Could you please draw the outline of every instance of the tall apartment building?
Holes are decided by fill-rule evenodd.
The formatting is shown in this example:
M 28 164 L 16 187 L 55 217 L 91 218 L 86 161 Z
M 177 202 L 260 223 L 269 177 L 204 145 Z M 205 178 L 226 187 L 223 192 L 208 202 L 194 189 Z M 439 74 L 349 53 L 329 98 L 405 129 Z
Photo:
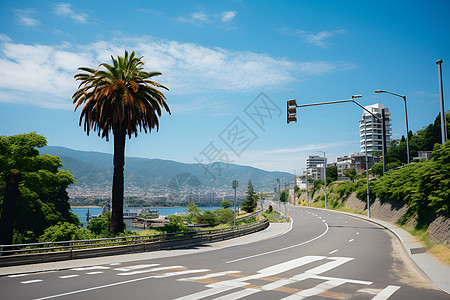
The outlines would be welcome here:
M 380 119 L 375 118 L 369 113 L 365 111 L 360 122 L 360 143 L 361 153 L 365 153 L 366 149 L 365 144 L 367 139 L 367 153 L 371 154 L 375 151 L 382 151 L 382 110 L 384 107 L 385 113 L 385 121 L 386 143 L 386 151 L 390 148 L 390 144 L 392 133 L 392 126 L 389 109 L 378 103 L 364 107 Z
M 323 169 L 323 165 L 326 163 L 326 159 L 324 157 L 320 156 L 308 156 L 306 162 L 307 174 L 314 179 L 320 180 L 324 180 L 324 175 L 322 169 Z

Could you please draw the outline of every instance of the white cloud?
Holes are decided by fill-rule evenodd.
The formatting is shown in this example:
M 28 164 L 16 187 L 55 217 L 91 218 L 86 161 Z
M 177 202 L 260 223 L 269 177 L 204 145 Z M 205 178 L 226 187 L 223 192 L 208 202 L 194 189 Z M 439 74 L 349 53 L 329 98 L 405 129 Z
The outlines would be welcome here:
M 123 55 L 125 49 L 134 49 L 139 56 L 144 56 L 147 70 L 161 71 L 164 75 L 155 79 L 170 88 L 170 94 L 183 95 L 207 95 L 213 92 L 251 92 L 270 89 L 280 89 L 297 80 L 332 72 L 344 63 L 318 62 L 297 62 L 282 58 L 275 58 L 265 54 L 251 52 L 231 51 L 220 48 L 204 47 L 198 44 L 164 40 L 145 37 L 96 42 L 88 45 L 71 45 L 64 41 L 61 45 L 17 44 L 0 34 L 0 91 L 17 97 L 1 97 L 0 101 L 28 103 L 49 107 L 72 108 L 71 97 L 78 86 L 73 77 L 77 72 L 77 67 L 84 66 L 95 68 L 102 62 L 110 62 L 110 56 Z M 204 103 L 193 103 L 193 107 L 202 107 Z
M 31 17 L 32 14 L 36 12 L 35 11 L 31 9 L 26 9 L 24 10 L 15 10 L 15 13 L 19 23 L 27 27 L 35 27 L 41 24 L 40 23 L 38 20 L 37 20 Z
M 280 148 L 261 150 L 254 150 L 250 149 L 243 152 L 242 156 L 235 162 L 238 164 L 252 166 L 266 170 L 273 171 L 283 171 L 293 173 L 295 168 L 297 170 L 297 174 L 300 173 L 301 168 L 305 167 L 307 156 L 312 155 L 324 155 L 318 152 L 318 150 L 325 151 L 328 158 L 335 157 L 343 153 L 347 154 L 348 149 L 355 145 L 355 141 L 339 141 L 339 142 L 316 144 L 311 144 L 293 148 Z
M 217 26 L 223 25 L 224 23 L 228 25 L 235 17 L 237 13 L 236 11 L 225 11 L 219 14 L 214 13 L 210 14 L 205 14 L 207 13 L 200 11 L 196 11 L 198 12 L 194 12 L 187 16 L 180 16 L 175 19 L 177 22 L 184 23 L 192 24 L 200 27 L 206 24 L 213 24 Z
M 65 16 L 69 17 L 75 21 L 79 23 L 87 23 L 88 15 L 84 13 L 78 13 L 74 12 L 71 8 L 71 4 L 67 3 L 57 3 L 59 4 L 55 4 L 55 13 L 60 16 Z
M 229 22 L 233 20 L 237 13 L 236 11 L 224 11 L 226 12 L 222 12 L 221 16 L 221 20 L 224 22 Z
M 337 35 L 344 34 L 347 32 L 343 29 L 331 31 L 323 31 L 315 33 L 311 33 L 303 30 L 295 30 L 285 27 L 278 30 L 279 33 L 287 35 L 300 37 L 304 38 L 305 42 L 309 43 L 322 48 L 328 48 L 330 44 L 329 39 Z

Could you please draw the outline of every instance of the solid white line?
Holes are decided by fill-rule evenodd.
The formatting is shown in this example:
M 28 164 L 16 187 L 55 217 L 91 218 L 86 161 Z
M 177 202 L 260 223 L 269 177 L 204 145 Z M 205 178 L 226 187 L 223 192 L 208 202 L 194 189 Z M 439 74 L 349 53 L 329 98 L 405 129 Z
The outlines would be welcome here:
M 74 277 L 78 277 L 79 275 L 74 274 L 72 275 L 59 276 L 59 278 L 64 279 L 73 278 Z
M 399 289 L 400 289 L 400 286 L 397 286 L 389 285 L 374 297 L 373 296 L 372 300 L 385 300 L 387 299 Z
M 333 254 L 339 251 L 338 250 L 337 248 L 336 250 L 334 250 L 330 252 L 329 251 L 329 255 Z
M 42 279 L 37 279 L 35 280 L 23 281 L 19 283 L 26 284 L 35 283 L 43 281 Z
M 257 257 L 286 250 L 300 246 L 311 242 L 323 236 L 328 232 L 329 228 L 327 224 L 328 223 L 324 223 L 326 227 L 326 229 L 323 233 L 316 237 L 304 242 L 294 245 L 283 248 L 278 249 L 271 251 L 250 256 L 237 259 L 225 262 L 228 263 L 226 264 L 239 261 Z

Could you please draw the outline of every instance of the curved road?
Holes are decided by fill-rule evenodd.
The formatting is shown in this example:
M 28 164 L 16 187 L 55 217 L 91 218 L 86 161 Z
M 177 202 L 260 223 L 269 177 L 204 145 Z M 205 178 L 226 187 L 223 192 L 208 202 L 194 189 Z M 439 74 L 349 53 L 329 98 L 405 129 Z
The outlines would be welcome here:
M 204 299 L 362 299 L 449 299 L 450 296 L 425 280 L 407 261 L 397 240 L 385 229 L 369 222 L 330 211 L 319 210 L 302 207 L 290 207 L 291 215 L 294 221 L 292 230 L 281 236 L 257 242 L 210 251 L 179 256 L 135 261 L 118 264 L 105 264 L 68 270 L 0 277 L 1 299 L 178 299 L 183 300 Z

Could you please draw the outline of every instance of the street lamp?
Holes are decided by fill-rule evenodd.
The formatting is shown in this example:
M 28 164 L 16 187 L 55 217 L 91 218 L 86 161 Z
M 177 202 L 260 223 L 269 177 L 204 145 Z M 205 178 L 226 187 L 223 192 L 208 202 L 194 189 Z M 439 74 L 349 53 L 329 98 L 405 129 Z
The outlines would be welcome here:
M 407 151 L 407 164 L 411 163 L 410 162 L 410 158 L 409 139 L 409 133 L 408 122 L 407 109 L 407 105 L 406 96 L 402 95 L 383 90 L 375 90 L 375 93 L 386 93 L 403 98 L 405 107 L 405 111 L 406 127 L 407 135 L 406 133 Z
M 323 153 L 324 157 L 324 165 L 323 167 L 324 171 L 324 175 L 325 191 L 325 209 L 327 209 L 327 189 L 326 172 L 326 156 L 324 151 L 319 151 L 321 150 L 317 151 L 318 152 L 319 152 Z
M 236 203 L 237 197 L 236 192 L 238 185 L 238 180 L 236 179 L 232 181 L 232 186 L 234 190 L 235 193 L 234 198 L 234 228 L 236 225 Z
M 440 107 L 441 121 L 441 125 L 442 145 L 446 144 L 447 138 L 447 130 L 446 119 L 444 101 L 443 91 L 442 72 L 442 68 L 441 64 L 443 63 L 442 59 L 439 59 L 435 62 L 438 66 L 439 83 L 440 97 Z

